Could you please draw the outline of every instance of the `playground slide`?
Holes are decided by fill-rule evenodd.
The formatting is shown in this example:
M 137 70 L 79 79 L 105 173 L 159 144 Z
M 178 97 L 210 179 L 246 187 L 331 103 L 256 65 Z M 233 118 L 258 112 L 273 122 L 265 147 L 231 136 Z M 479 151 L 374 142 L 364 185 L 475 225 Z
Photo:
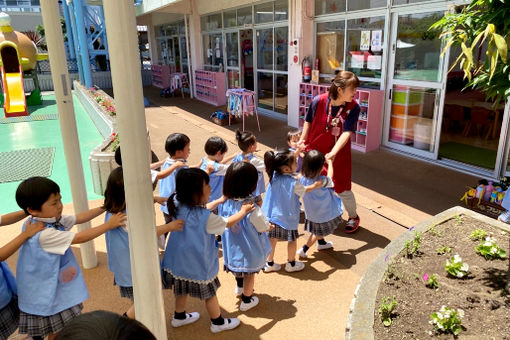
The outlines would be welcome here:
M 22 72 L 16 73 L 4 73 L 5 79 L 3 79 L 4 89 L 4 96 L 5 94 L 4 103 L 4 107 L 6 117 L 13 116 L 17 116 L 21 113 L 26 113 L 26 107 L 24 90 L 23 83 Z

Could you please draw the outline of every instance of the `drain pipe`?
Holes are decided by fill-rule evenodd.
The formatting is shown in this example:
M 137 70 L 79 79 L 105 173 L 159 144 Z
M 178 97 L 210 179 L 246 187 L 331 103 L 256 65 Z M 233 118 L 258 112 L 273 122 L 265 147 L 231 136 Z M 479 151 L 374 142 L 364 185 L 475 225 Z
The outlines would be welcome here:
M 53 0 L 41 0 L 40 3 L 47 44 L 48 48 L 52 79 L 53 81 L 57 105 L 65 155 L 69 177 L 75 213 L 86 211 L 89 209 L 80 149 L 77 130 L 76 121 L 68 72 L 64 43 L 59 14 L 58 2 Z M 97 259 L 93 240 L 80 245 L 81 254 L 83 267 L 87 269 L 97 266 Z M 91 228 L 91 224 L 88 222 L 78 226 L 78 230 L 81 231 Z
M 117 118 L 122 156 L 129 234 L 131 268 L 133 283 L 135 312 L 137 320 L 141 322 L 160 340 L 167 339 L 163 300 L 159 258 L 157 244 L 152 186 L 150 174 L 150 156 L 147 135 L 138 44 L 135 11 L 133 0 L 103 1 L 107 37 L 109 44 L 113 90 L 118 113 Z

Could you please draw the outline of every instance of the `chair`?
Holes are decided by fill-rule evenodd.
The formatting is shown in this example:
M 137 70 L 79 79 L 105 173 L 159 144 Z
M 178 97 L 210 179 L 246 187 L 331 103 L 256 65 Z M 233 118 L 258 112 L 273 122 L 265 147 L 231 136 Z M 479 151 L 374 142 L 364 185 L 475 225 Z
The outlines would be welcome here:
M 493 128 L 494 112 L 490 110 L 480 107 L 474 106 L 471 110 L 471 118 L 468 122 L 464 131 L 464 136 L 468 136 L 472 126 L 475 126 L 478 134 L 482 134 L 484 129 L 488 129 L 486 134 L 485 139 L 488 139 L 491 133 Z

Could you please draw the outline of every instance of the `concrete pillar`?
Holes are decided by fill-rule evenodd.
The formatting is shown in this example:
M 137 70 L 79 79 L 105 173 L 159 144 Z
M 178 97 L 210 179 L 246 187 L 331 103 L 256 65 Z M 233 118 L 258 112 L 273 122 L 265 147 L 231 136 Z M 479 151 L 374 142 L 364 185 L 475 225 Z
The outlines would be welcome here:
M 193 75 L 192 70 L 193 72 L 192 64 L 190 56 L 189 39 L 188 19 L 188 15 L 184 14 L 185 35 L 186 37 L 186 54 L 188 57 L 188 71 L 189 77 L 188 81 L 189 81 L 190 94 L 190 98 L 194 97 L 192 89 L 193 89 L 194 80 L 192 76 Z
M 73 31 L 70 18 L 69 9 L 66 1 L 62 1 L 62 9 L 64 16 L 66 27 L 67 37 L 68 41 L 69 55 L 69 59 L 73 60 L 77 59 L 76 58 L 74 43 Z
M 78 213 L 88 210 L 88 205 L 87 194 L 82 163 L 71 89 L 67 66 L 63 36 L 61 28 L 58 6 L 58 2 L 53 0 L 40 0 L 43 21 L 48 49 L 51 72 L 54 87 L 65 154 L 75 212 Z M 97 266 L 97 260 L 93 240 L 80 245 L 80 247 L 83 267 L 87 269 Z M 78 226 L 79 231 L 85 230 L 90 228 L 90 222 Z
M 190 31 L 189 35 L 190 41 L 191 58 L 190 59 L 193 66 L 193 70 L 195 70 L 203 68 L 203 49 L 201 36 L 200 31 L 200 16 L 198 12 L 197 0 L 189 0 L 190 2 L 191 16 L 190 14 L 189 27 Z M 190 74 L 190 79 L 195 75 Z M 195 91 L 194 84 L 193 82 L 193 91 Z
M 118 111 L 117 120 L 122 153 L 129 233 L 131 267 L 134 293 L 135 312 L 137 319 L 150 329 L 157 339 L 167 339 L 161 280 L 159 257 L 155 226 L 155 219 L 149 163 L 150 156 L 144 110 L 144 105 L 135 14 L 133 0 L 103 1 L 107 36 L 110 48 L 111 71 L 114 95 Z
M 80 50 L 81 62 L 85 84 L 86 88 L 91 88 L 93 84 L 92 81 L 89 52 L 88 48 L 86 30 L 84 20 L 84 5 L 83 0 L 74 0 L 74 4 L 77 32 L 78 42 L 80 46 Z
M 74 44 L 75 56 L 78 70 L 80 83 L 84 85 L 84 77 L 82 63 L 79 48 L 77 30 L 75 15 L 74 6 L 72 2 L 72 0 L 66 0 L 70 16 L 70 21 L 72 29 L 72 32 Z

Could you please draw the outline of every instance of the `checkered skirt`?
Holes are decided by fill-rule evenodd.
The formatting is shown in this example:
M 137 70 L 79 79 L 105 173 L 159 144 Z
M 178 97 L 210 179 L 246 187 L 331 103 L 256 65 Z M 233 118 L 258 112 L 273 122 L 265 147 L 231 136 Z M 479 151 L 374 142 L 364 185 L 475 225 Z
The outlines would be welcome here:
M 44 336 L 60 332 L 68 322 L 69 322 L 74 318 L 80 315 L 84 305 L 81 303 L 51 316 L 42 316 L 30 314 L 20 311 L 19 334 L 27 334 L 31 336 Z
M 239 272 L 230 270 L 227 266 L 224 266 L 224 271 L 232 273 L 236 278 L 245 277 L 247 276 L 256 274 L 260 272 L 260 270 L 258 270 L 254 272 Z
M 128 298 L 134 301 L 134 298 L 133 287 L 125 287 L 119 286 L 120 292 L 121 297 Z
M 19 318 L 19 314 L 18 301 L 15 295 L 11 300 L 5 307 L 0 310 L 0 339 L 6 339 L 18 328 Z
M 162 284 L 164 289 L 173 289 L 175 296 L 180 296 L 187 295 L 204 300 L 214 297 L 216 294 L 216 292 L 221 285 L 219 280 L 217 277 L 209 283 L 205 284 L 193 282 L 176 278 L 170 273 L 166 271 L 163 271 L 162 280 Z
M 312 222 L 308 220 L 305 220 L 305 230 L 317 236 L 327 236 L 333 233 L 333 231 L 337 228 L 339 224 L 343 222 L 342 218 L 343 217 L 339 216 L 327 222 L 322 223 L 318 223 Z
M 298 239 L 299 235 L 297 230 L 288 230 L 278 225 L 274 224 L 275 226 L 276 227 L 268 232 L 268 237 L 273 239 L 277 239 L 283 241 L 294 241 Z

